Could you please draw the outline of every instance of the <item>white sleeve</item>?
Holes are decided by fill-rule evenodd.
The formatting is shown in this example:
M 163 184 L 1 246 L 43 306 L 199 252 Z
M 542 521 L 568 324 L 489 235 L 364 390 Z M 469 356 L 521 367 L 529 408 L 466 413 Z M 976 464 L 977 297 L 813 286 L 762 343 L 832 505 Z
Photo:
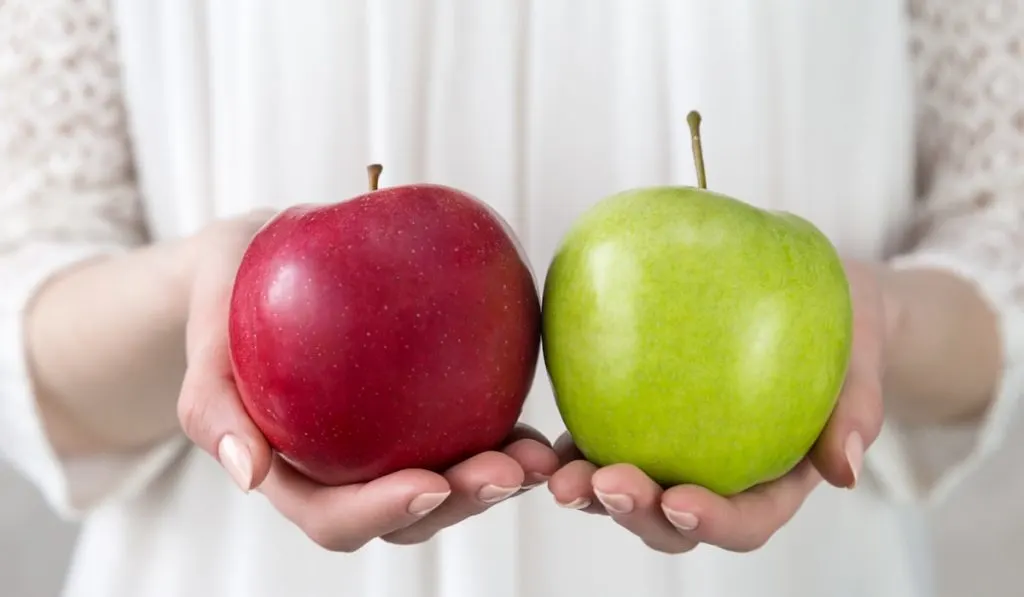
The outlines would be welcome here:
M 79 460 L 60 459 L 54 453 L 37 408 L 24 346 L 23 314 L 38 289 L 55 274 L 83 260 L 124 251 L 145 242 L 145 225 L 133 175 L 130 146 L 120 90 L 116 44 L 107 0 L 7 0 L 0 4 L 0 149 L 0 399 L 0 454 L 38 486 L 52 506 L 65 516 L 75 516 L 99 504 L 103 500 L 141 487 L 173 457 L 178 446 L 173 441 L 141 454 L 105 456 Z
M 1024 432 L 1024 416 L 1020 404 L 1024 386 L 1024 168 L 1024 117 L 1017 92 L 1024 87 L 1024 46 L 1019 33 L 1024 30 L 1024 0 L 991 4 L 991 10 L 982 10 L 978 3 L 937 0 L 912 0 L 912 50 L 919 77 L 921 192 L 917 240 L 912 250 L 891 260 L 895 268 L 939 268 L 956 274 L 972 283 L 998 316 L 1003 363 L 1001 378 L 992 402 L 981 420 L 958 426 L 910 429 L 888 420 L 877 445 L 879 457 L 868 462 L 889 492 L 903 499 L 934 504 L 942 501 L 998 450 L 1008 449 Z

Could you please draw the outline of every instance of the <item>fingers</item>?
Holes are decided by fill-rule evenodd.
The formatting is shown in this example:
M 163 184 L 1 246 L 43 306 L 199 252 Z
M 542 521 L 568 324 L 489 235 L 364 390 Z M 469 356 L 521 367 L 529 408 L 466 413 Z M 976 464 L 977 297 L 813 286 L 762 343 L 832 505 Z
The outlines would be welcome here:
M 232 378 L 227 325 L 232 284 L 239 256 L 226 251 L 214 251 L 193 282 L 189 319 L 186 330 L 188 364 L 177 406 L 179 421 L 185 433 L 193 442 L 216 458 L 245 492 L 257 487 L 264 480 L 271 467 L 271 450 L 265 438 L 251 421 L 242 405 Z
M 305 532 L 313 541 L 328 550 L 343 552 L 353 552 L 378 536 L 383 536 L 416 523 L 442 506 L 449 497 L 452 489 L 443 476 L 424 470 L 403 470 L 365 484 L 336 487 L 321 486 L 307 479 L 278 457 L 275 457 L 272 470 L 260 489 L 276 509 Z
M 505 452 L 489 452 L 478 455 L 453 467 L 443 475 L 423 470 L 400 471 L 365 484 L 342 487 L 323 487 L 307 479 L 278 457 L 267 480 L 260 490 L 283 515 L 301 528 L 316 542 L 327 549 L 349 552 L 358 549 L 376 537 L 398 544 L 411 544 L 426 541 L 441 530 L 479 513 L 517 493 L 528 477 L 547 478 L 557 467 L 557 458 L 545 439 L 530 427 L 520 426 L 511 436 Z
M 519 423 L 510 435 L 502 452 L 489 452 L 481 454 L 455 466 L 444 474 L 453 491 L 452 497 L 428 517 L 407 527 L 381 537 L 386 541 L 398 544 L 411 544 L 426 541 L 441 530 L 485 511 L 494 505 L 544 482 L 557 470 L 558 461 L 547 439 L 535 429 Z
M 730 498 L 725 498 L 699 486 L 679 486 L 666 490 L 660 502 L 664 515 L 683 537 L 696 542 L 712 544 L 731 551 L 746 552 L 761 548 L 777 530 L 790 520 L 803 503 L 806 497 L 823 479 L 810 461 L 805 460 L 785 477 Z
M 428 518 L 396 533 L 383 536 L 386 541 L 401 544 L 411 544 L 425 541 L 442 529 L 485 511 L 491 506 L 513 495 L 519 491 L 524 481 L 524 472 L 511 457 L 499 452 L 488 452 L 476 456 L 453 467 L 444 476 L 453 491 L 452 496 Z
M 558 469 L 559 461 L 549 441 L 541 433 L 529 426 L 521 424 L 516 427 L 502 451 L 517 463 L 524 472 L 523 490 L 529 490 L 547 481 Z
M 382 537 L 386 541 L 399 544 L 419 543 L 427 540 L 443 529 L 476 515 L 534 485 L 541 483 L 556 471 L 558 463 L 556 456 L 546 440 L 531 428 L 520 425 L 510 438 L 510 442 L 502 452 L 489 452 L 478 455 L 449 469 L 444 475 L 453 491 L 452 496 L 439 508 L 429 516 L 409 527 Z M 532 439 L 539 436 L 541 440 Z
M 638 537 L 651 548 L 664 553 L 677 554 L 689 551 L 697 545 L 697 541 L 683 535 L 667 521 L 661 507 L 662 489 L 634 465 L 619 464 L 600 469 L 593 475 L 592 482 L 595 495 L 615 522 Z
M 556 503 L 562 507 L 597 514 L 606 514 L 603 506 L 597 501 L 592 489 L 592 477 L 598 467 L 587 461 L 583 455 L 575 445 L 570 434 L 566 431 L 555 441 L 554 450 L 561 467 L 549 482 L 549 488 L 555 498 Z
M 442 529 L 482 512 L 518 492 L 527 475 L 519 462 L 507 453 L 486 452 L 457 465 L 443 476 L 424 470 L 404 470 L 365 484 L 340 487 L 323 487 L 307 479 L 278 457 L 270 474 L 260 490 L 283 515 L 298 526 L 319 545 L 334 551 L 354 552 L 377 536 L 398 545 L 424 542 Z M 550 475 L 558 464 L 551 448 L 532 439 L 521 439 L 509 445 L 508 449 L 522 456 L 525 461 L 540 464 L 540 469 L 530 469 L 531 473 L 544 476 Z
M 222 370 L 223 361 L 229 357 L 225 354 L 217 354 L 219 347 L 195 356 L 186 373 L 178 403 L 178 417 L 184 433 L 197 445 L 217 459 L 243 491 L 248 491 L 260 485 L 270 470 L 272 452 L 264 437 L 251 421 L 243 407 L 232 380 Z
M 548 483 L 548 487 L 558 505 L 564 508 L 583 511 L 591 513 L 605 513 L 604 508 L 597 500 L 593 490 L 592 479 L 597 470 L 596 466 L 585 460 L 580 459 L 571 461 L 560 468 L 551 478 Z
M 530 439 L 548 448 L 551 448 L 551 442 L 542 433 L 531 426 L 523 423 L 517 423 L 504 444 L 508 445 L 524 439 Z
M 557 439 L 554 445 L 554 451 L 558 457 L 559 461 L 563 465 L 576 460 L 586 460 L 585 456 L 581 453 L 574 443 L 570 434 L 566 431 Z
M 835 409 L 826 427 L 811 451 L 810 458 L 825 479 L 833 486 L 851 488 L 855 487 L 863 462 L 865 449 L 876 439 L 881 429 L 883 418 L 881 382 L 878 375 L 863 374 L 856 367 L 852 367 Z
M 558 504 L 593 513 L 606 513 L 625 529 L 636 535 L 653 549 L 670 554 L 685 553 L 701 543 L 713 544 L 729 551 L 745 552 L 760 548 L 795 514 L 811 491 L 823 480 L 811 461 L 806 459 L 783 478 L 729 498 L 722 497 L 702 487 L 686 485 L 664 490 L 634 465 L 618 464 L 599 469 L 586 460 L 576 459 L 565 464 L 550 479 L 548 486 Z M 555 450 L 563 457 L 572 457 L 575 449 L 566 435 L 555 443 Z

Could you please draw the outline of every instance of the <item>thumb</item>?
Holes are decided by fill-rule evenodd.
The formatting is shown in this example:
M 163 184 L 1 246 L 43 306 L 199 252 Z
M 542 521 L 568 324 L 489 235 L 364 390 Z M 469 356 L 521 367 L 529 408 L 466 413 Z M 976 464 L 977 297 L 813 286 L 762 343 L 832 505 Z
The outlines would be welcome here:
M 229 359 L 224 345 L 224 356 L 216 354 L 220 347 L 210 349 L 206 354 L 190 355 L 190 360 L 195 357 L 186 374 L 178 404 L 178 416 L 185 434 L 198 446 L 216 458 L 243 491 L 248 491 L 259 486 L 269 474 L 272 458 L 272 451 L 266 439 L 247 415 L 230 374 L 221 370 L 220 363 Z
M 234 382 L 229 349 L 228 319 L 234 278 L 245 243 L 235 242 L 210 253 L 204 265 L 195 277 L 186 332 L 188 365 L 178 402 L 178 416 L 185 434 L 198 446 L 216 458 L 243 490 L 248 491 L 260 485 L 269 473 L 273 452 L 266 439 L 249 417 L 243 405 Z
M 855 261 L 846 261 L 845 265 L 850 283 L 852 301 L 854 306 L 853 323 L 853 340 L 849 369 L 840 397 L 827 425 L 810 454 L 813 464 L 827 482 L 837 487 L 855 488 L 864 459 L 864 452 L 876 439 L 882 428 L 884 416 L 882 378 L 887 309 L 879 285 L 878 274 L 873 268 Z
M 826 481 L 835 487 L 855 488 L 863 463 L 865 450 L 877 438 L 882 426 L 883 414 L 881 384 L 875 377 L 852 372 L 847 381 L 829 422 L 811 452 L 810 457 L 815 467 Z
M 877 309 L 855 314 L 853 349 L 848 373 L 835 408 L 827 425 L 810 454 L 812 462 L 825 480 L 834 486 L 851 488 L 855 487 L 864 459 L 864 452 L 876 439 L 882 428 L 884 417 L 882 381 L 882 343 L 880 329 L 881 312 Z

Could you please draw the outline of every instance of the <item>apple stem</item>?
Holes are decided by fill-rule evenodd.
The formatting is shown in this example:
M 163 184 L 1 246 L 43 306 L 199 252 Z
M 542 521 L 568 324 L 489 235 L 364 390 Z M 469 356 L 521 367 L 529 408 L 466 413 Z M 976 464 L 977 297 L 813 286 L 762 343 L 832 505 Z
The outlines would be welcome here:
M 706 173 L 700 134 L 701 116 L 698 111 L 694 110 L 688 113 L 687 120 L 691 136 L 692 148 L 698 183 L 698 187 L 702 189 L 707 189 Z
M 367 167 L 370 191 L 374 191 L 378 190 L 380 177 L 384 167 L 380 164 L 372 164 Z

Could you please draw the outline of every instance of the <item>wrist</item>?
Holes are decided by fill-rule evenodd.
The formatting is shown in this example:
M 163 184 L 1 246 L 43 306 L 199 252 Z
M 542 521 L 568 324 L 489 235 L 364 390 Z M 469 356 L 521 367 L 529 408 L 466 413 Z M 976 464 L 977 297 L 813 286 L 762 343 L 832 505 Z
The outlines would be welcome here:
M 182 238 L 155 243 L 143 248 L 132 258 L 138 268 L 151 267 L 151 276 L 162 297 L 150 306 L 155 312 L 170 325 L 183 327 L 187 320 L 190 297 L 198 261 L 201 251 L 192 238 Z M 152 295 L 151 300 L 157 299 L 157 295 Z
M 171 247 L 172 258 L 169 267 L 169 282 L 171 292 L 187 305 L 198 267 L 199 257 L 202 253 L 200 246 L 194 237 L 187 237 L 172 242 Z
M 909 298 L 906 293 L 902 291 L 898 278 L 899 273 L 888 266 L 883 264 L 875 264 L 874 269 L 878 285 L 882 312 L 883 362 L 883 371 L 887 370 L 894 361 L 898 361 L 898 352 L 905 336 L 910 326 L 909 320 L 911 312 L 909 305 Z
M 902 297 L 889 281 L 893 271 L 883 264 L 844 258 L 843 263 L 849 285 L 854 311 L 854 334 L 872 346 L 873 361 L 870 365 L 883 373 L 888 362 L 886 358 L 888 350 L 896 344 L 901 333 L 907 311 Z

